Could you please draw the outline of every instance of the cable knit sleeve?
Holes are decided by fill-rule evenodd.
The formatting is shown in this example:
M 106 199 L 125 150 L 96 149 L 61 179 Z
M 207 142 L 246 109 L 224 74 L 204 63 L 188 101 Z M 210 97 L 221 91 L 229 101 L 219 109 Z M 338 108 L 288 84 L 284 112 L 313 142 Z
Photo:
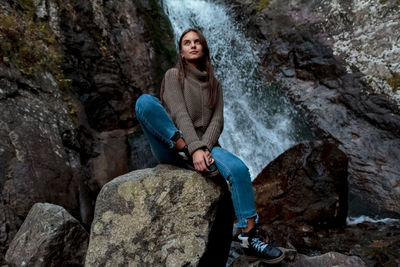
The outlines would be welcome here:
M 214 146 L 217 142 L 220 135 L 222 133 L 224 121 L 223 114 L 223 97 L 222 88 L 220 83 L 218 83 L 218 101 L 216 105 L 210 122 L 206 130 L 206 131 L 202 137 L 202 139 L 206 144 L 208 149 L 211 151 Z
M 182 131 L 184 139 L 188 146 L 189 153 L 192 154 L 198 149 L 206 147 L 206 143 L 200 140 L 196 132 L 192 121 L 187 111 L 187 109 L 179 82 L 178 77 L 178 71 L 175 67 L 166 72 L 165 77 L 165 86 L 163 98 L 167 109 L 171 116 L 178 129 Z

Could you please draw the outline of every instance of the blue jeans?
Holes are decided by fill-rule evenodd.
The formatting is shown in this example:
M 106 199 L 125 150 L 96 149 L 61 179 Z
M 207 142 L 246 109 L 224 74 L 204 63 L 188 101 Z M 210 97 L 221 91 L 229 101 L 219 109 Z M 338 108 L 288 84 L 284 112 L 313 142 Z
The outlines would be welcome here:
M 172 120 L 158 99 L 144 93 L 137 101 L 135 109 L 137 118 L 150 145 L 154 155 L 161 163 L 170 164 L 177 164 L 178 160 L 177 156 L 172 150 L 174 143 L 171 139 L 179 131 L 174 124 Z M 238 221 L 237 226 L 244 229 L 247 225 L 247 219 L 255 217 L 258 221 L 258 216 L 255 209 L 254 198 L 254 193 L 248 168 L 240 159 L 228 151 L 220 147 L 215 147 L 210 151 L 213 157 L 216 165 L 220 173 L 229 183 L 231 187 L 232 199 L 235 212 Z

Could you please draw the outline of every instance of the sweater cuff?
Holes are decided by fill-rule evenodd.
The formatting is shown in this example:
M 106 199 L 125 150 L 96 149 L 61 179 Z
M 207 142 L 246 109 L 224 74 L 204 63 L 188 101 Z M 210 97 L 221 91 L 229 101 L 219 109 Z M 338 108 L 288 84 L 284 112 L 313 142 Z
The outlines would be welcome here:
M 214 146 L 215 145 L 209 142 L 206 142 L 206 146 L 209 151 L 210 151 L 210 153 L 213 148 Z
M 201 148 L 203 148 L 207 147 L 205 143 L 201 141 L 195 141 L 193 142 L 189 144 L 188 145 L 188 149 L 191 156 L 196 150 L 197 150 Z

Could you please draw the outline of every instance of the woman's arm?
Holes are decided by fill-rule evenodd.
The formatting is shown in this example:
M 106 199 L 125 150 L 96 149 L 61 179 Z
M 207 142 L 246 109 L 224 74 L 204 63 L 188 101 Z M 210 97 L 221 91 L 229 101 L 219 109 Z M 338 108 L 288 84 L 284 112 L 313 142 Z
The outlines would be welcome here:
M 179 83 L 178 76 L 178 71 L 175 67 L 166 72 L 165 77 L 165 86 L 163 98 L 166 106 L 173 120 L 176 124 L 177 128 L 182 131 L 185 141 L 188 146 L 189 153 L 192 154 L 198 149 L 206 147 L 206 143 L 199 139 L 196 132 L 192 121 L 188 113 L 181 88 Z
M 220 135 L 222 133 L 224 121 L 223 114 L 223 97 L 222 88 L 219 82 L 218 85 L 218 100 L 214 110 L 214 112 L 211 119 L 206 131 L 202 137 L 202 139 L 205 143 L 209 151 L 211 151 L 214 146 L 217 142 Z

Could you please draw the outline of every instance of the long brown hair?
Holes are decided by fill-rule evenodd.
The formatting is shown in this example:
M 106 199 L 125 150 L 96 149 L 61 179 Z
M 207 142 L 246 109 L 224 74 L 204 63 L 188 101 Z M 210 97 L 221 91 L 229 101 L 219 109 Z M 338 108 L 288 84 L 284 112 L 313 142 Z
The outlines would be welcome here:
M 175 67 L 178 69 L 178 77 L 180 86 L 182 91 L 184 90 L 184 79 L 186 76 L 187 71 L 186 70 L 187 63 L 185 59 L 181 57 L 182 44 L 182 40 L 185 35 L 190 32 L 194 32 L 198 34 L 200 43 L 202 46 L 204 56 L 199 62 L 198 66 L 202 71 L 206 71 L 208 76 L 209 86 L 210 93 L 207 105 L 211 108 L 215 106 L 218 100 L 218 84 L 217 80 L 214 75 L 213 68 L 211 62 L 209 50 L 207 42 L 203 34 L 197 29 L 189 28 L 182 33 L 178 42 L 179 51 L 178 56 L 177 62 Z M 163 96 L 165 84 L 164 78 L 162 81 L 160 93 L 161 102 L 163 102 Z

